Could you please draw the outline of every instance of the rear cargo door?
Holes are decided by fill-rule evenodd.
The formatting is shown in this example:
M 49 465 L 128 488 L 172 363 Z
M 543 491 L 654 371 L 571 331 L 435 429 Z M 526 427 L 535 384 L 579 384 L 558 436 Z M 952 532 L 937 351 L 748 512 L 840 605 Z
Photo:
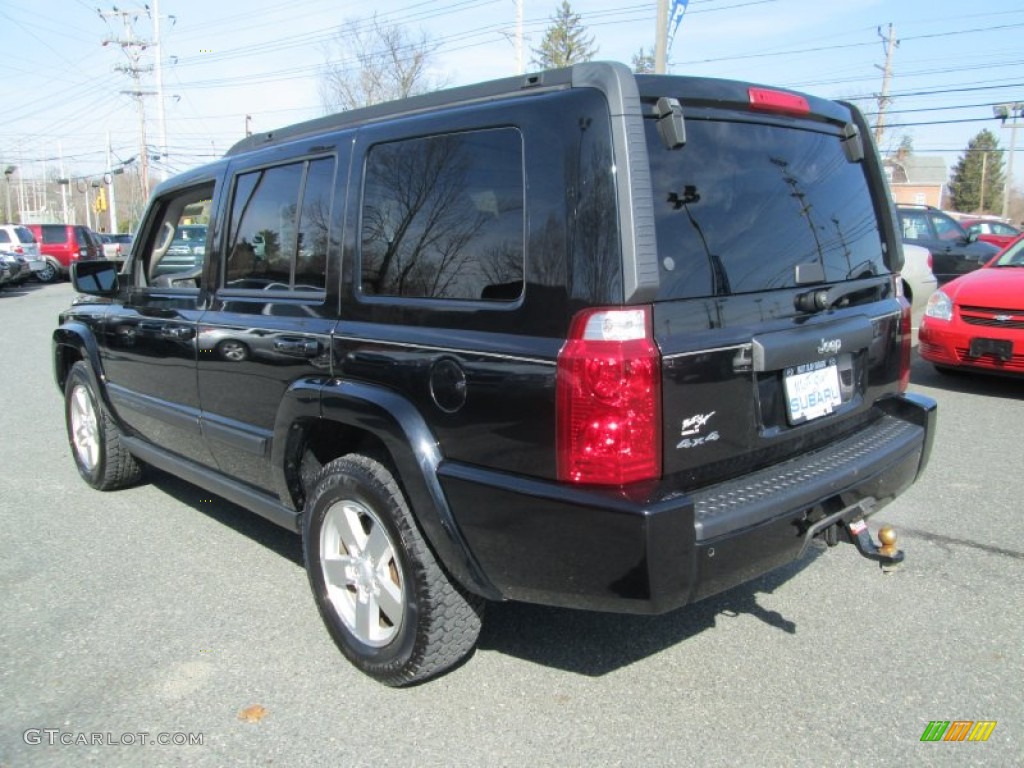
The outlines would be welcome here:
M 645 121 L 653 185 L 661 288 L 654 309 L 654 333 L 663 356 L 664 472 L 691 488 L 733 477 L 818 447 L 875 417 L 871 404 L 897 389 L 900 369 L 898 336 L 901 308 L 886 259 L 886 233 L 895 231 L 881 179 L 848 144 L 853 126 L 835 118 L 835 103 L 828 117 L 763 114 L 746 104 L 687 106 L 683 93 L 680 97 L 685 115 L 685 145 L 668 148 L 654 118 Z

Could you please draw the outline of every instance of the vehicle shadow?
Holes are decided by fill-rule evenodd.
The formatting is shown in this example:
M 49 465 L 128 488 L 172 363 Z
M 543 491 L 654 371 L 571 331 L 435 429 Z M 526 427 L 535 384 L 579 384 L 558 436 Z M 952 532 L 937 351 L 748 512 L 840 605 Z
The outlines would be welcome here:
M 748 614 L 785 633 L 795 634 L 796 624 L 775 611 L 767 610 L 756 601 L 759 593 L 769 594 L 814 562 L 825 550 L 812 546 L 803 558 L 748 583 L 664 615 L 646 616 L 595 612 L 511 602 L 489 603 L 477 650 L 497 652 L 537 664 L 592 677 L 602 676 L 659 652 L 715 626 L 718 616 L 729 617 Z M 274 552 L 302 569 L 304 565 L 300 537 L 239 506 L 165 472 L 147 466 L 145 481 L 182 503 Z
M 494 651 L 538 664 L 591 677 L 602 676 L 664 650 L 714 627 L 719 616 L 732 617 L 746 613 L 787 634 L 796 634 L 796 624 L 775 611 L 767 610 L 756 601 L 759 593 L 769 594 L 814 562 L 823 552 L 812 547 L 803 558 L 746 584 L 664 615 L 650 616 L 614 614 L 554 608 L 518 603 L 489 604 L 478 648 L 483 651 Z
M 277 554 L 304 568 L 301 541 L 299 536 L 246 509 L 163 471 L 147 466 L 144 481 L 210 518 L 258 543 Z
M 7 296 L 9 297 L 22 296 L 34 293 L 48 285 L 39 282 L 33 279 L 31 279 L 17 285 L 6 284 L 0 287 L 0 296 Z
M 1024 379 L 1007 377 L 970 371 L 953 370 L 948 372 L 940 372 L 931 364 L 915 354 L 911 366 L 911 386 L 916 385 L 941 389 L 946 391 L 1015 399 L 1020 399 L 1024 393 Z

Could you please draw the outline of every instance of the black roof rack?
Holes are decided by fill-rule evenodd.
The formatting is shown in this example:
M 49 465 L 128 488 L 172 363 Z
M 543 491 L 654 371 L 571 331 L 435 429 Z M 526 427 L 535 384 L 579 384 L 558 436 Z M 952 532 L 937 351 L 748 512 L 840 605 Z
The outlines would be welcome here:
M 572 67 L 506 78 L 443 90 L 357 109 L 340 112 L 266 132 L 254 134 L 238 142 L 227 151 L 226 157 L 323 132 L 350 127 L 403 115 L 433 110 L 441 107 L 506 98 L 538 90 L 550 90 L 570 87 L 572 83 Z

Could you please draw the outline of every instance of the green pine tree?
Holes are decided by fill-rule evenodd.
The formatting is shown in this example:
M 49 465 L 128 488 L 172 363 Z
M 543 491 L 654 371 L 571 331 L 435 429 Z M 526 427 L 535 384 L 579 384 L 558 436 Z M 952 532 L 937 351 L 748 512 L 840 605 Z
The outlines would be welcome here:
M 545 33 L 544 37 L 539 48 L 533 49 L 534 56 L 532 63 L 542 69 L 565 67 L 577 63 L 589 61 L 596 55 L 598 49 L 594 44 L 594 36 L 588 36 L 580 15 L 573 12 L 568 1 L 563 0 Z
M 953 168 L 949 186 L 950 193 L 954 210 L 962 212 L 981 213 L 1001 210 L 1005 177 L 1003 165 L 1003 154 L 999 147 L 997 136 L 986 128 L 980 132 L 970 141 L 966 150 Z
M 635 73 L 642 74 L 650 74 L 655 72 L 655 56 L 653 50 L 649 51 L 642 46 L 638 52 L 633 55 L 632 60 L 632 68 Z

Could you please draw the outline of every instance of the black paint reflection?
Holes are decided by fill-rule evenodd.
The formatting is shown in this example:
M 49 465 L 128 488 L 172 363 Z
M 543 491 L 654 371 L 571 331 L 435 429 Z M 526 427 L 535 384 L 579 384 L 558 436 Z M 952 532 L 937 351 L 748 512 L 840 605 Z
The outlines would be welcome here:
M 522 294 L 524 250 L 524 216 L 521 136 L 515 129 L 493 129 L 415 139 L 374 146 L 368 156 L 361 230 L 362 252 L 362 289 L 366 294 L 430 298 L 514 300 Z

